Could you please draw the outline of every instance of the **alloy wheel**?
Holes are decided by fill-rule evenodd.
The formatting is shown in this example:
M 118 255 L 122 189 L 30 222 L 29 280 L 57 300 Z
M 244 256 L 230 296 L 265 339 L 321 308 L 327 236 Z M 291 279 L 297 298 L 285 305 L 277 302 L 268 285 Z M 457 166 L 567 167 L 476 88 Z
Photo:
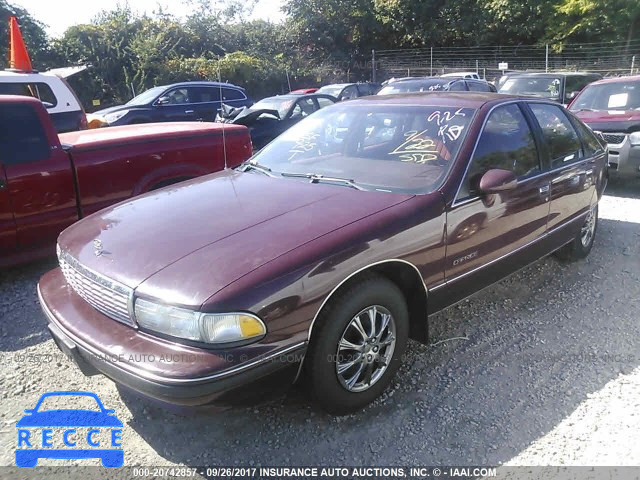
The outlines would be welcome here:
M 396 344 L 396 327 L 394 318 L 388 309 L 379 305 L 372 305 L 362 310 L 354 316 L 345 329 L 338 344 L 336 360 L 336 371 L 341 385 L 350 392 L 361 392 L 367 390 L 381 378 L 390 364 Z

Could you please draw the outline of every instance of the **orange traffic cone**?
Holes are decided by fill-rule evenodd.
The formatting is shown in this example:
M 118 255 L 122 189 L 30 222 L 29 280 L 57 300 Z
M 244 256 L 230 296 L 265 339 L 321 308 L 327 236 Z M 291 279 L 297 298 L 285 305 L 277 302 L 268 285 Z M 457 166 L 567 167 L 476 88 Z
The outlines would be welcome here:
M 16 17 L 10 17 L 9 21 L 10 37 L 10 68 L 25 71 L 32 71 L 31 61 L 24 42 Z

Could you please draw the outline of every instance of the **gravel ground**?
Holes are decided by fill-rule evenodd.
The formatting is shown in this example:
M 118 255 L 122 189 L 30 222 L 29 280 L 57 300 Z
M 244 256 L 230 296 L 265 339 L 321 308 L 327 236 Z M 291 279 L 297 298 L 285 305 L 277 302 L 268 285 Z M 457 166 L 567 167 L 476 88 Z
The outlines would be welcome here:
M 588 260 L 568 265 L 548 257 L 437 316 L 431 320 L 432 346 L 411 343 L 395 384 L 378 402 L 358 414 L 334 419 L 315 408 L 299 388 L 278 402 L 253 408 L 181 417 L 118 391 L 113 383 L 101 376 L 86 378 L 60 353 L 49 336 L 36 297 L 36 283 L 41 274 L 54 266 L 53 260 L 0 273 L 0 465 L 13 465 L 16 440 L 15 422 L 46 390 L 92 390 L 124 422 L 123 439 L 126 465 L 460 465 L 640 465 L 640 313 L 640 185 L 615 184 L 610 187 L 600 207 L 600 223 L 594 248 Z M 42 460 L 40 464 L 58 465 L 66 462 Z

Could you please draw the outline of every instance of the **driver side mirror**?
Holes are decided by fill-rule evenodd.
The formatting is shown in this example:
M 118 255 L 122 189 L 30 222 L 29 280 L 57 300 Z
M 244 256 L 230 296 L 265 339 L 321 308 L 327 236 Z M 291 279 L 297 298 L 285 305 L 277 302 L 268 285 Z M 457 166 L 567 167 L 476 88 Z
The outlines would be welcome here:
M 479 191 L 486 194 L 492 194 L 510 190 L 515 188 L 517 185 L 517 178 L 515 173 L 509 170 L 499 169 L 492 169 L 484 173 L 479 182 Z
M 166 105 L 170 103 L 170 98 L 167 96 L 162 96 L 164 97 L 160 97 L 157 102 L 157 105 Z

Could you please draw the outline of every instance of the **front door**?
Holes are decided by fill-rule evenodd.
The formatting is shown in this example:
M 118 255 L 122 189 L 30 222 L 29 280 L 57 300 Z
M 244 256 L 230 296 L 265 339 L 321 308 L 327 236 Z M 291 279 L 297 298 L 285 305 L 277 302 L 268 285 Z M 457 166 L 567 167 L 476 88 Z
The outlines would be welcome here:
M 50 246 L 52 250 L 59 233 L 77 219 L 77 208 L 72 167 L 66 153 L 61 148 L 58 137 L 53 128 L 45 129 L 44 125 L 50 125 L 50 120 L 45 112 L 36 110 L 32 104 L 16 103 L 3 103 L 0 107 L 0 162 L 4 167 L 6 186 L 0 190 L 0 216 L 8 197 L 13 210 L 16 230 L 15 244 L 19 251 L 34 250 Z
M 197 120 L 197 114 L 195 106 L 192 99 L 195 95 L 194 89 L 185 87 L 180 87 L 169 91 L 158 100 L 155 107 L 162 121 L 193 121 Z
M 531 127 L 521 107 L 517 102 L 495 108 L 489 115 L 454 203 L 447 212 L 447 242 L 445 279 L 450 300 L 456 301 L 495 281 L 501 274 L 484 269 L 517 252 L 526 245 L 542 237 L 546 232 L 549 209 L 549 178 L 542 164 L 537 144 Z M 477 189 L 482 174 L 491 169 L 513 170 L 519 181 L 514 189 L 495 194 L 483 194 Z

